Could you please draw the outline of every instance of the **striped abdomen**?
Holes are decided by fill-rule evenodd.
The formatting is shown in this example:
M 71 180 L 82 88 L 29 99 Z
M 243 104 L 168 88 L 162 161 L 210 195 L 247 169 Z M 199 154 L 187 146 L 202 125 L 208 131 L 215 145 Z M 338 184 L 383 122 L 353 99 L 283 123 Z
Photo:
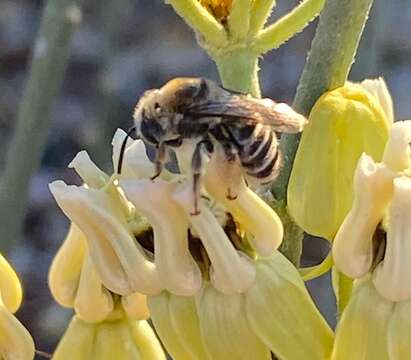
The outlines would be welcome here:
M 276 135 L 269 126 L 265 126 L 260 123 L 255 125 L 249 125 L 239 128 L 230 127 L 230 132 L 235 139 L 241 164 L 250 180 L 254 179 L 261 183 L 267 183 L 275 179 L 280 169 L 281 161 Z

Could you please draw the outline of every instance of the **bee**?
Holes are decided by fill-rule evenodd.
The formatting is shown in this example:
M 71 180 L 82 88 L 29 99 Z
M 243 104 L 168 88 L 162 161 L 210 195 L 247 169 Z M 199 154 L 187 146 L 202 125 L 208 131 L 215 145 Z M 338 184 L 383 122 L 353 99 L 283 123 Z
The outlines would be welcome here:
M 146 91 L 137 104 L 134 114 L 135 125 L 128 134 L 134 131 L 146 143 L 155 147 L 155 173 L 152 180 L 160 175 L 170 149 L 180 147 L 184 141 L 191 139 L 195 145 L 191 157 L 191 165 L 193 177 L 193 190 L 195 195 L 194 214 L 198 214 L 199 183 L 203 165 L 203 154 L 210 156 L 219 146 L 228 162 L 236 162 L 242 167 L 246 179 L 263 184 L 273 181 L 278 174 L 282 162 L 276 132 L 296 133 L 302 130 L 307 121 L 305 117 L 295 111 L 285 103 L 278 103 L 270 99 L 258 99 L 245 94 L 230 91 L 205 78 L 177 78 L 168 82 L 161 88 Z M 121 164 L 127 139 L 124 140 L 118 166 L 118 173 L 121 173 Z M 228 191 L 227 197 L 234 200 L 235 196 Z

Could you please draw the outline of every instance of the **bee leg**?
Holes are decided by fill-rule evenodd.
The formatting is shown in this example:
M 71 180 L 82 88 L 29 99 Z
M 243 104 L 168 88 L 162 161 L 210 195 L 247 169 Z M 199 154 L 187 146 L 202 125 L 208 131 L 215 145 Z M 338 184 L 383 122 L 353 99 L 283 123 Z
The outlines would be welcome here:
M 157 147 L 156 152 L 155 163 L 154 161 L 155 167 L 155 174 L 149 179 L 154 180 L 161 174 L 161 173 L 163 169 L 166 158 L 166 147 L 164 143 L 160 143 Z
M 226 156 L 227 162 L 232 166 L 234 166 L 237 159 L 237 149 L 233 146 L 232 145 L 227 143 L 227 144 L 224 148 Z M 238 194 L 234 194 L 233 195 L 232 190 L 229 186 L 227 189 L 226 199 L 231 200 L 236 200 L 238 196 Z
M 201 187 L 201 175 L 203 167 L 202 153 L 205 149 L 205 151 L 212 152 L 212 146 L 211 142 L 207 139 L 198 142 L 194 151 L 192 159 L 193 183 L 194 210 L 190 215 L 195 216 L 200 214 L 200 209 L 199 211 L 198 205 L 199 199 L 201 195 L 200 193 Z

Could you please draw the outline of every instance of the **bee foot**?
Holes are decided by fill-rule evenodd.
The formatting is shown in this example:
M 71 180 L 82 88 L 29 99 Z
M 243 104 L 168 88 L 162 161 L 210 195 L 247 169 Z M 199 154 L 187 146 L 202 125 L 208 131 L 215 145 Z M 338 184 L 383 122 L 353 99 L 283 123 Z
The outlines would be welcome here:
M 153 181 L 157 178 L 159 177 L 160 173 L 157 173 L 153 175 L 150 179 L 152 181 Z
M 226 196 L 227 199 L 230 200 L 236 200 L 238 198 L 238 194 L 234 194 L 234 196 L 229 189 L 228 192 Z
M 190 216 L 196 216 L 200 215 L 200 210 L 196 209 L 194 209 L 194 211 L 190 213 Z

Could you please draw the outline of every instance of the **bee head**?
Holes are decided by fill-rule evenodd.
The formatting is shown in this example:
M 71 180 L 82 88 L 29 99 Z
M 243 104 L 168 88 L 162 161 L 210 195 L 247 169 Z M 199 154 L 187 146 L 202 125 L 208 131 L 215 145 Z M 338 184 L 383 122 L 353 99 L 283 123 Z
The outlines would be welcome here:
M 177 78 L 167 82 L 162 88 L 146 91 L 142 96 L 137 105 L 133 116 L 136 124 L 137 132 L 141 135 L 143 139 L 152 144 L 156 145 L 174 136 L 173 132 L 178 121 L 184 117 L 185 111 L 188 107 L 194 103 L 198 103 L 207 98 L 212 82 L 202 78 Z

